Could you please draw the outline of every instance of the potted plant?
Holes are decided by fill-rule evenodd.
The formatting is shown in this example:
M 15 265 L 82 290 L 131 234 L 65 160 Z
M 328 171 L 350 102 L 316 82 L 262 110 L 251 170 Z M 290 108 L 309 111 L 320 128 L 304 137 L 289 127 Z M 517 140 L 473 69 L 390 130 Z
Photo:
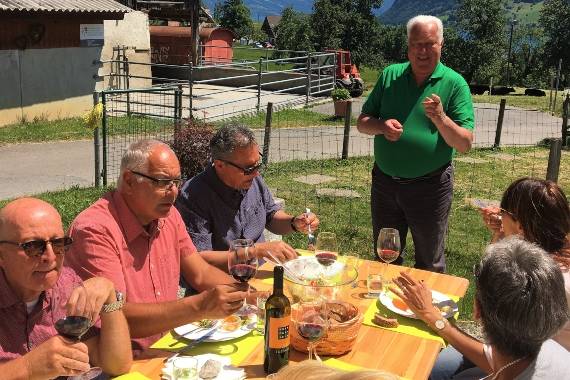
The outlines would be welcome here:
M 345 117 L 348 102 L 352 101 L 350 93 L 347 89 L 338 87 L 331 90 L 331 98 L 333 99 L 335 112 L 335 116 L 340 117 Z

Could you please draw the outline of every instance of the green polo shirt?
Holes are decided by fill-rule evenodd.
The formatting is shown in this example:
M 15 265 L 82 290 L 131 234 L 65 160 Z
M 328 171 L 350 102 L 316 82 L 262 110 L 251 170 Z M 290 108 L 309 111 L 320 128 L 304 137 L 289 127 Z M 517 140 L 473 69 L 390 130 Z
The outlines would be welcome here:
M 403 132 L 399 140 L 395 142 L 388 141 L 383 135 L 375 135 L 374 144 L 375 163 L 387 175 L 405 178 L 415 178 L 436 170 L 451 160 L 455 152 L 445 141 L 438 131 L 436 127 L 426 115 L 422 103 L 426 97 L 435 94 L 440 96 L 445 114 L 461 127 L 472 131 L 474 127 L 474 112 L 469 86 L 460 74 L 439 62 L 430 78 L 419 88 L 412 74 L 410 62 L 388 66 L 381 74 L 375 86 L 363 106 L 362 113 L 381 119 L 397 119 L 403 126 Z

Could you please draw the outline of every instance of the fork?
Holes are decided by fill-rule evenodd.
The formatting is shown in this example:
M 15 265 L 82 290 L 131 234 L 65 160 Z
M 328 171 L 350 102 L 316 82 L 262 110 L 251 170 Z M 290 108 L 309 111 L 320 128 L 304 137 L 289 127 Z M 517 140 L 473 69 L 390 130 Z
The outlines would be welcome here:
M 166 363 L 173 361 L 177 356 L 183 355 L 190 350 L 200 343 L 204 341 L 213 335 L 220 327 L 220 325 L 219 325 L 209 330 L 209 331 L 198 338 L 194 340 L 189 344 L 176 353 L 165 360 Z
M 307 237 L 308 241 L 308 247 L 307 245 L 308 250 L 314 250 L 316 243 L 316 239 L 313 233 L 312 232 L 310 224 L 308 224 L 308 233 Z M 306 214 L 309 215 L 311 211 L 310 210 L 309 208 L 306 208 Z

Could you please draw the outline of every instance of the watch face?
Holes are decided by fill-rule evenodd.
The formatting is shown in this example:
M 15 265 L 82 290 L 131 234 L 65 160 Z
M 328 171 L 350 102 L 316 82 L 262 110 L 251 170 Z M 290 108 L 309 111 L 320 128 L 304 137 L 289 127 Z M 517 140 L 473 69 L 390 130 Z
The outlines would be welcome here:
M 441 330 L 445 327 L 445 323 L 444 320 L 437 320 L 435 323 L 435 327 L 440 330 Z

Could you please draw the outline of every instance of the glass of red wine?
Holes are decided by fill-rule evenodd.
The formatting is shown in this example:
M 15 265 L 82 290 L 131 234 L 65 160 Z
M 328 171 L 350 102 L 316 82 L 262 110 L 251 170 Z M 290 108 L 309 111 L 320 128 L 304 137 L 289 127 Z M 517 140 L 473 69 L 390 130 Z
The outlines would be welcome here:
M 254 242 L 250 239 L 237 239 L 230 242 L 230 245 L 228 255 L 228 271 L 235 280 L 243 283 L 247 282 L 254 277 L 257 271 L 259 263 L 257 258 L 250 250 L 253 246 Z M 237 313 L 242 314 L 247 314 L 249 309 L 245 299 L 241 310 Z
M 384 274 L 384 280 L 389 282 L 391 281 L 386 275 L 388 268 L 388 264 L 396 260 L 400 255 L 401 244 L 398 230 L 393 228 L 382 228 L 379 233 L 377 243 L 377 254 L 380 259 L 386 264 Z
M 308 342 L 307 348 L 308 350 L 309 360 L 313 359 L 313 354 L 318 361 L 320 361 L 320 359 L 316 353 L 315 349 L 320 341 L 326 336 L 328 328 L 328 316 L 326 308 L 326 301 L 321 298 L 317 298 L 310 301 L 301 301 L 295 305 L 292 317 L 293 323 L 298 334 Z
M 58 293 L 54 296 L 55 306 L 59 318 L 55 323 L 55 328 L 59 335 L 76 342 L 80 342 L 84 334 L 90 329 L 93 324 L 90 318 L 84 315 L 69 315 L 68 310 L 68 302 L 75 288 L 84 286 L 80 283 L 75 286 L 68 287 L 65 289 L 59 288 Z M 93 367 L 88 371 L 79 375 L 65 377 L 70 380 L 91 380 L 101 375 L 102 371 L 100 367 Z
M 338 244 L 336 234 L 331 232 L 327 232 L 323 231 L 318 234 L 315 249 L 315 256 L 318 262 L 325 267 L 328 267 L 334 264 L 337 259 L 338 255 Z

